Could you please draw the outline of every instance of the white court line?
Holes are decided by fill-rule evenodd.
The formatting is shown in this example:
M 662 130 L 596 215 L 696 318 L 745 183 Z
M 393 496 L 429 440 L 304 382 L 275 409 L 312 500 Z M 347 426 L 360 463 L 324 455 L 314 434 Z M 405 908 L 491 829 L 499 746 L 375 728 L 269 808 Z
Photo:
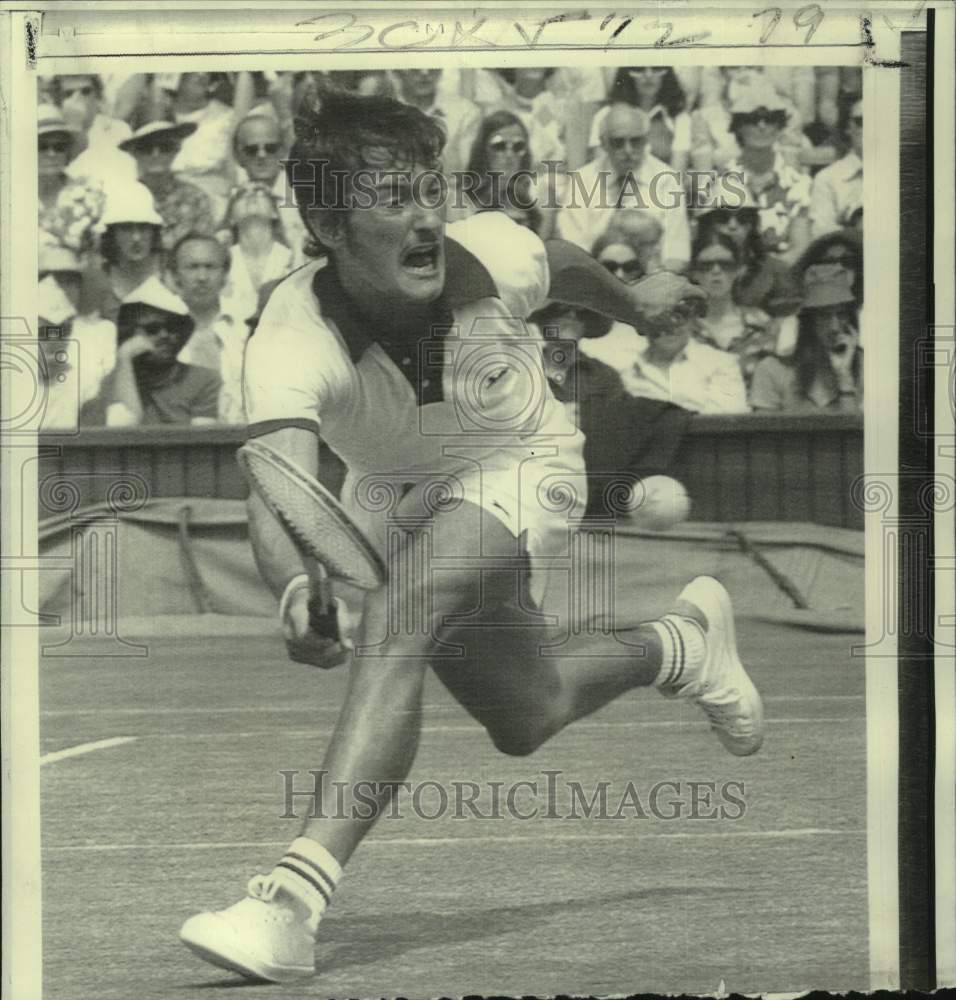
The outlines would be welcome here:
M 103 715 L 186 715 L 272 714 L 291 713 L 316 714 L 324 711 L 337 716 L 339 712 L 338 706 L 325 709 L 306 706 L 266 706 L 210 707 L 185 707 L 137 708 L 131 707 L 46 710 L 39 712 L 42 717 L 73 717 Z M 763 697 L 764 703 L 781 702 L 856 701 L 864 701 L 865 695 L 785 695 Z M 422 705 L 424 711 L 454 708 L 455 702 Z
M 139 737 L 131 736 L 113 737 L 85 743 L 42 755 L 40 759 L 40 765 L 56 762 L 61 760 L 86 754 L 94 751 L 124 744 L 134 741 Z
M 682 840 L 731 839 L 802 839 L 821 836 L 860 837 L 867 835 L 864 829 L 798 828 L 786 830 L 733 831 L 706 833 L 693 833 L 681 832 L 669 834 L 635 833 L 626 832 L 599 834 L 590 833 L 525 836 L 401 837 L 373 838 L 363 842 L 363 848 L 424 846 L 465 846 L 471 844 L 499 844 L 511 846 L 540 846 L 542 842 L 553 843 L 591 841 Z M 251 849 L 280 849 L 288 846 L 289 841 L 243 841 L 239 842 L 209 842 L 65 845 L 44 847 L 44 852 L 55 853 L 134 851 L 189 851 Z
M 140 733 L 138 739 L 167 739 L 185 741 L 220 739 L 241 739 L 265 737 L 285 738 L 315 738 L 320 731 L 316 729 L 296 730 L 271 728 L 267 730 L 203 733 L 190 732 L 184 733 Z M 603 722 L 575 722 L 567 727 L 568 731 L 613 728 L 629 729 L 644 728 L 705 728 L 708 724 L 706 720 L 682 720 Z M 864 717 L 778 718 L 765 719 L 765 725 L 796 725 L 865 723 Z M 484 731 L 478 723 L 457 725 L 439 726 L 422 726 L 421 733 L 469 733 L 484 736 Z

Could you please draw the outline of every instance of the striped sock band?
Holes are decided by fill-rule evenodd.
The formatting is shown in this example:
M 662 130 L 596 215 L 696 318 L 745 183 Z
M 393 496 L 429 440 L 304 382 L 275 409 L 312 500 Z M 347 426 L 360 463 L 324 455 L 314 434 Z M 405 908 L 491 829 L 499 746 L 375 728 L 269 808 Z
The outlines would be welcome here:
M 314 906 L 318 914 L 322 913 L 330 903 L 333 892 L 342 874 L 342 868 L 331 854 L 318 842 L 305 837 L 295 839 L 275 867 L 288 875 L 296 875 L 296 883 L 302 893 Z
M 660 669 L 654 683 L 658 688 L 667 689 L 681 686 L 697 679 L 704 664 L 706 656 L 706 641 L 704 631 L 696 621 L 676 614 L 669 614 L 647 625 L 654 629 L 660 639 L 662 648 L 662 660 Z

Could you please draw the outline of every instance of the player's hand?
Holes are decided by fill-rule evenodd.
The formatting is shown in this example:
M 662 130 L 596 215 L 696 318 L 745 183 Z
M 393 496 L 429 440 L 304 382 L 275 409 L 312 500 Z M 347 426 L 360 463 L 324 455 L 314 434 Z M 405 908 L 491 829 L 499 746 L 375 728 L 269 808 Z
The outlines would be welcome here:
M 334 608 L 327 611 L 318 607 L 316 601 L 311 597 L 309 587 L 303 586 L 291 594 L 282 624 L 288 655 L 293 661 L 319 667 L 323 669 L 331 669 L 343 663 L 348 657 L 348 650 L 339 637 Z
M 666 330 L 682 324 L 692 317 L 702 315 L 706 309 L 707 294 L 702 288 L 680 275 L 669 271 L 658 271 L 642 279 L 629 287 L 637 318 L 634 324 L 640 334 L 649 329 Z

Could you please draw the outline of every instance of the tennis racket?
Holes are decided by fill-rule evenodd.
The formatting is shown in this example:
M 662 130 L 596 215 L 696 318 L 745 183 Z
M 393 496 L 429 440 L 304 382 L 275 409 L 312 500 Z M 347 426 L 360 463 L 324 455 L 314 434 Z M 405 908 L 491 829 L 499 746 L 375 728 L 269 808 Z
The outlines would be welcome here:
M 238 460 L 250 484 L 283 526 L 306 561 L 315 560 L 323 566 L 329 577 L 368 591 L 378 590 L 387 579 L 386 567 L 379 555 L 332 494 L 292 461 L 265 443 L 252 440 L 239 449 Z

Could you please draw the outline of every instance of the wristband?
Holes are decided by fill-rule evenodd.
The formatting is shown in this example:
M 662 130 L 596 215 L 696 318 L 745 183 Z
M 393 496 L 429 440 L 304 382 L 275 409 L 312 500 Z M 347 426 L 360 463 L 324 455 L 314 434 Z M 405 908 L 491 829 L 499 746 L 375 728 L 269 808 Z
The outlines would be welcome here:
M 286 586 L 280 599 L 278 607 L 278 614 L 280 621 L 284 621 L 286 612 L 293 594 L 298 590 L 310 586 L 310 579 L 306 573 L 301 573 L 291 579 Z

